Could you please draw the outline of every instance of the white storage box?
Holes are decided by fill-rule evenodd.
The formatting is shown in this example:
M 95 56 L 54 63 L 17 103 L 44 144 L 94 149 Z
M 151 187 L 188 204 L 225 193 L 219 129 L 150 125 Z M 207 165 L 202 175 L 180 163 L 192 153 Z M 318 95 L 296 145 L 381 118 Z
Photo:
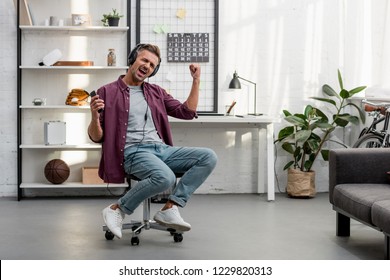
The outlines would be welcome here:
M 50 121 L 44 123 L 44 141 L 45 145 L 65 145 L 66 143 L 66 122 L 58 121 Z

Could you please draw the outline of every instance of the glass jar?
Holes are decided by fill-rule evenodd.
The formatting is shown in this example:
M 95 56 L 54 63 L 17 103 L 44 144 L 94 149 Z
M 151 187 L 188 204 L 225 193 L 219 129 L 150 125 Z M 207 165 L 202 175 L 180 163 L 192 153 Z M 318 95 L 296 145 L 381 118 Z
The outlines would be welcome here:
M 109 51 L 108 55 L 107 56 L 107 66 L 116 66 L 116 58 L 115 49 L 110 48 Z

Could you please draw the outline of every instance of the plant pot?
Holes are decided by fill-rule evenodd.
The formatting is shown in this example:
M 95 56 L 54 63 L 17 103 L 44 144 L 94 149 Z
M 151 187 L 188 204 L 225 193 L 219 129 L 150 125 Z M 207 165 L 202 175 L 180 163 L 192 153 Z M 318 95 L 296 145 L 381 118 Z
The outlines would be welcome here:
M 108 18 L 108 25 L 111 26 L 118 26 L 119 24 L 119 20 L 121 19 L 117 18 Z
M 315 186 L 315 171 L 305 172 L 301 171 L 298 169 L 289 169 L 288 171 L 287 190 L 286 188 L 287 193 L 290 197 L 299 198 L 307 198 L 314 197 L 316 193 Z

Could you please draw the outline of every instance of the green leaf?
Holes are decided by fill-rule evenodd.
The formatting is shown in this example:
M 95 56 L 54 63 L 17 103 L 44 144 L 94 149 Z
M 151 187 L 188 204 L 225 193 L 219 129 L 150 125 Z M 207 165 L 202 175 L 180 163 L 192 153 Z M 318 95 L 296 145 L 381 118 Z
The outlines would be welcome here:
M 304 115 L 297 115 L 297 114 L 293 116 L 288 116 L 284 119 L 288 122 L 299 127 L 306 127 L 306 119 Z
M 355 88 L 349 91 L 351 94 L 351 96 L 357 93 L 362 91 L 362 90 L 366 89 L 366 86 L 362 86 Z
M 282 146 L 283 149 L 287 152 L 291 154 L 294 154 L 295 148 L 294 150 L 294 146 L 290 143 L 283 143 Z
M 314 124 L 313 123 L 313 127 L 327 130 L 329 129 L 333 129 L 334 127 L 330 124 L 326 122 L 318 122 Z
M 338 79 L 341 91 L 342 90 L 344 89 L 342 76 L 340 71 L 338 68 Z
M 316 112 L 317 116 L 320 117 L 320 121 L 323 122 L 327 122 L 329 121 L 327 115 L 319 109 L 317 107 Z
M 348 91 L 344 89 L 342 89 L 340 93 L 340 97 L 344 99 L 346 99 L 350 97 L 350 95 L 349 91 Z
M 333 115 L 334 121 L 337 125 L 337 126 L 344 127 L 348 125 L 349 121 L 343 118 L 343 116 L 339 114 L 340 115 Z
M 314 162 L 310 160 L 306 160 L 308 161 L 305 161 L 304 165 L 304 169 L 307 171 L 310 171 L 310 169 L 313 163 Z
M 283 170 L 287 170 L 289 168 L 294 164 L 294 161 L 292 161 L 288 162 L 284 167 Z
M 363 109 L 359 106 L 353 103 L 349 102 L 344 106 L 352 106 L 356 108 L 358 110 L 359 116 L 363 124 L 365 123 L 365 118 L 366 116 L 364 110 L 361 110 Z
M 335 106 L 336 107 L 337 105 L 335 101 L 331 99 L 325 98 L 315 97 L 311 97 L 311 99 L 312 99 L 325 102 L 329 103 Z
M 307 105 L 304 110 L 304 116 L 307 118 L 311 115 L 314 109 L 311 105 Z
M 301 147 L 297 147 L 293 154 L 293 155 L 295 159 L 295 160 L 299 160 L 301 156 Z
M 315 133 L 312 133 L 311 136 L 312 139 L 318 142 L 322 141 L 321 140 L 321 137 Z
M 289 116 L 292 115 L 289 111 L 285 110 L 283 110 L 283 112 L 285 116 Z
M 296 142 L 301 143 L 303 143 L 308 140 L 311 135 L 312 131 L 310 130 L 302 130 L 298 131 L 295 135 Z
M 330 85 L 326 84 L 322 86 L 322 91 L 327 95 L 331 96 L 335 96 L 339 95 L 337 93 Z
M 319 141 L 318 141 L 314 139 L 309 139 L 311 140 L 308 140 L 306 144 L 307 144 L 306 147 L 305 151 L 306 153 L 311 155 L 316 151 L 318 150 L 319 145 Z
M 338 125 L 344 127 L 350 122 L 356 125 L 359 124 L 359 118 L 355 116 L 353 116 L 347 113 L 344 114 L 334 115 L 335 121 Z
M 330 160 L 329 159 L 329 150 L 325 149 L 322 149 L 321 152 L 322 158 L 326 161 Z
M 336 118 L 338 119 L 335 119 L 335 123 L 339 126 L 341 127 L 345 127 L 347 126 L 349 122 L 340 118 Z
M 294 132 L 294 128 L 293 126 L 289 126 L 287 127 L 286 127 L 280 130 L 278 134 L 278 140 L 280 141 L 289 136 L 293 134 Z
M 326 84 L 324 85 L 323 85 L 322 89 L 325 94 L 329 96 L 337 96 L 338 98 L 338 95 L 334 89 L 333 91 L 333 88 Z

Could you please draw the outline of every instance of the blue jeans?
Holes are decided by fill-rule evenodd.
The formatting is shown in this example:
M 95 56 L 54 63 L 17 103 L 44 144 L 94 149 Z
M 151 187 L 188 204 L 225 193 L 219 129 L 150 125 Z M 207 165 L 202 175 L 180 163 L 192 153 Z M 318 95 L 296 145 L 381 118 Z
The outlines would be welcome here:
M 183 208 L 190 197 L 195 191 L 207 178 L 216 166 L 217 157 L 214 151 L 208 148 L 188 147 L 174 147 L 161 143 L 140 143 L 129 147 L 125 150 L 124 159 L 124 166 L 126 174 L 132 174 L 141 180 L 127 192 L 124 196 L 119 199 L 118 203 L 122 211 L 127 214 L 132 214 L 137 207 L 147 198 L 154 196 L 166 190 L 175 185 L 176 179 L 175 173 L 180 173 L 184 174 L 176 185 L 168 199 L 174 202 Z

